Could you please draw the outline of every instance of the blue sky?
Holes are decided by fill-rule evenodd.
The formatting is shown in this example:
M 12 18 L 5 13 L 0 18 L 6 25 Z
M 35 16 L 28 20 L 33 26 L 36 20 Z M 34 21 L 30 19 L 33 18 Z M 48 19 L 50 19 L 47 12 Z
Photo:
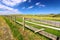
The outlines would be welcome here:
M 60 0 L 0 0 L 0 14 L 47 14 L 54 13 L 55 14 L 60 13 Z

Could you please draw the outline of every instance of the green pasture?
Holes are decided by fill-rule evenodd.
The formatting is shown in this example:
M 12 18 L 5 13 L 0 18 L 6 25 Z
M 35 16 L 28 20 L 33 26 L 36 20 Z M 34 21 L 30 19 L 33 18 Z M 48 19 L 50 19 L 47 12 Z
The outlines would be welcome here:
M 32 24 L 25 22 L 27 25 L 40 29 L 40 28 L 44 28 L 46 29 L 44 31 L 48 32 L 49 33 L 53 34 L 57 36 L 60 36 L 60 31 L 49 28 L 45 28 L 45 27 L 39 26 Z M 20 19 L 16 21 L 18 21 L 22 19 L 18 18 Z M 38 23 L 38 22 L 37 21 L 37 23 Z
M 50 40 L 42 35 L 37 34 L 39 33 L 34 33 L 30 30 L 26 28 L 25 29 L 24 35 L 23 33 L 23 29 L 22 25 L 20 25 L 16 23 L 15 24 L 10 22 L 13 21 L 9 19 L 11 18 L 5 17 L 4 18 L 8 25 L 9 25 L 14 37 L 18 40 Z M 22 30 L 20 32 L 17 30 Z M 19 20 L 18 17 L 17 20 Z M 22 21 L 21 19 L 20 21 Z M 22 34 L 23 34 L 23 35 L 22 36 Z
M 4 17 L 5 20 L 10 27 L 11 30 L 14 37 L 18 40 L 23 40 L 23 36 L 21 34 L 18 30 L 17 26 L 13 24 L 10 20 L 11 19 L 9 19 L 6 17 Z

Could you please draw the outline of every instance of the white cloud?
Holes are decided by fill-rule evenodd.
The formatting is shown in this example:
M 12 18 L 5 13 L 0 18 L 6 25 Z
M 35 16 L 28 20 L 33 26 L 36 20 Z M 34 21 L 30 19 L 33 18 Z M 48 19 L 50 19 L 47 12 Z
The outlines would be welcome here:
M 35 6 L 30 6 L 26 9 L 30 9 L 34 7 Z
M 13 7 L 20 3 L 22 2 L 26 2 L 28 0 L 0 0 L 0 10 L 6 10 L 4 11 L 0 11 L 1 14 L 8 14 L 6 13 L 11 14 L 17 14 L 15 13 L 19 14 L 18 13 L 20 14 L 21 13 L 18 9 L 12 8 Z M 8 6 L 12 6 L 12 7 L 8 7 Z M 2 3 L 3 3 L 3 4 L 2 5 Z M 4 4 L 5 4 L 5 5 L 4 6 Z M 6 5 L 7 5 L 7 6 L 6 7 Z
M 1 2 L 5 4 L 6 5 L 10 6 L 14 6 L 22 2 L 28 1 L 26 0 L 2 0 Z
M 46 6 L 42 4 L 38 6 L 44 7 Z
M 40 2 L 38 2 L 34 5 L 40 5 Z
M 0 9 L 9 10 L 9 11 L 18 12 L 18 9 L 16 9 L 9 7 L 5 6 L 1 4 L 0 5 Z
M 24 0 L 21 2 L 26 2 L 28 0 Z
M 18 9 L 13 9 L 15 8 L 8 7 L 2 4 L 0 4 L 0 10 L 3 9 L 1 10 L 6 10 L 4 11 L 0 11 L 1 12 L 0 13 L 5 15 L 6 13 L 10 12 L 11 15 L 11 13 L 14 14 L 18 13 L 16 14 L 21 13 Z
M 37 2 L 35 5 L 42 7 L 45 7 L 45 5 L 40 3 L 41 2 Z

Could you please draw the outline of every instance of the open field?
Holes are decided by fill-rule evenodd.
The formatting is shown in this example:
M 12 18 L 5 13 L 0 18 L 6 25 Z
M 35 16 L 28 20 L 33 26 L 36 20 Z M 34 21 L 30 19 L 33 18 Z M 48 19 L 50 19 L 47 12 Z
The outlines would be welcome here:
M 24 22 L 26 25 L 29 25 L 29 27 L 32 26 L 33 28 L 41 29 L 41 28 L 44 28 L 44 30 L 43 31 L 47 32 L 47 33 L 49 33 L 58 37 L 60 36 L 60 30 L 59 29 L 60 29 L 60 26 L 58 27 L 58 26 L 53 26 L 53 25 L 51 25 L 48 23 L 48 24 L 45 24 L 47 22 L 43 23 L 38 21 L 38 20 L 43 20 L 43 22 L 44 22 L 44 20 L 50 20 L 50 21 L 47 21 L 50 22 L 50 21 L 56 21 L 56 22 L 59 22 L 60 21 L 60 17 L 58 17 L 57 18 L 55 17 L 53 18 L 53 17 L 38 17 L 38 16 L 30 16 L 31 15 L 27 16 L 27 15 L 18 15 L 18 16 L 15 15 L 15 16 L 12 16 L 10 15 L 10 16 L 1 16 L 1 18 L 0 18 L 1 20 L 0 20 L 2 24 L 3 20 L 6 22 L 4 24 L 3 26 L 5 26 L 6 23 L 8 26 L 7 28 L 11 28 L 9 29 L 11 32 L 10 32 L 10 35 L 14 36 L 12 38 L 14 38 L 14 40 L 50 40 L 51 39 L 45 36 L 34 32 L 32 30 L 29 30 L 28 28 L 25 27 L 25 28 L 23 27 L 23 25 L 16 23 L 15 21 L 18 21 L 22 23 Z M 41 25 L 45 25 L 45 26 L 41 26 Z M 23 17 L 24 17 L 24 20 L 23 20 Z M 50 28 L 50 27 L 53 27 L 53 28 Z M 56 28 L 59 28 L 59 29 L 56 29 Z M 2 18 L 4 19 L 2 20 Z M 47 26 L 46 28 L 45 26 Z M 0 35 L 1 35 L 1 32 Z M 36 19 L 38 19 L 36 20 Z M 1 24 L 0 25 L 1 26 Z M 23 30 L 23 29 L 25 29 Z M 55 23 L 55 22 L 54 22 Z M 39 24 L 40 24 L 40 25 Z M 55 29 L 54 28 L 55 28 Z
M 44 30 L 55 35 L 60 36 L 59 32 L 60 34 L 60 31 L 49 28 L 46 28 L 46 30 Z M 39 29 L 41 28 L 45 28 L 46 27 L 39 26 L 26 22 L 26 24 L 28 24 L 30 26 L 35 27 Z M 23 22 L 20 18 L 20 21 L 18 18 L 18 21 Z
M 32 18 L 42 20 L 51 20 L 56 21 L 60 21 L 60 17 L 50 17 L 48 16 L 44 17 L 40 16 L 39 18 L 39 16 L 31 15 L 22 15 L 26 18 L 29 18 L 27 17 Z
M 23 40 L 23 36 L 21 34 L 18 30 L 18 27 L 14 25 L 16 23 L 12 22 L 12 20 L 7 19 L 9 18 L 4 18 L 6 21 L 8 25 L 9 25 L 14 37 L 17 39 L 15 40 Z
M 43 24 L 47 24 L 48 25 L 60 27 L 60 17 L 45 17 L 33 16 L 34 15 L 30 16 L 31 15 L 27 16 L 24 16 L 24 17 L 30 20 L 36 21 L 42 23 Z M 28 18 L 28 17 L 29 17 L 30 18 Z
M 36 40 L 37 39 L 37 40 L 50 40 L 48 38 L 44 37 L 45 36 L 39 35 L 39 34 L 36 34 L 27 29 L 24 30 L 24 32 L 23 32 L 23 29 L 21 29 L 21 27 L 18 27 L 18 29 L 16 27 L 17 31 L 16 32 L 18 31 L 18 29 L 21 30 L 20 32 L 23 37 L 23 39 L 25 39 L 26 40 L 27 39 L 27 40 Z M 14 33 L 15 35 L 19 35 Z M 23 35 L 22 33 L 24 33 Z M 18 40 L 20 39 L 18 38 Z M 26 35 L 28 35 L 26 36 Z M 31 36 L 33 36 L 31 37 Z M 12 25 L 12 24 L 11 24 Z M 17 26 L 18 26 L 18 25 Z M 19 25 L 20 26 L 20 25 Z M 26 34 L 25 34 L 26 33 Z M 21 36 L 20 36 L 21 37 Z M 21 39 L 22 40 L 22 39 Z

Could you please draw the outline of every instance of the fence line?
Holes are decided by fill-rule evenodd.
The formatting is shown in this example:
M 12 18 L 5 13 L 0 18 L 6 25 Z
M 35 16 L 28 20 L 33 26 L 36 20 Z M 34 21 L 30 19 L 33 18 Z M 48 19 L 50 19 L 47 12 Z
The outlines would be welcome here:
M 28 20 L 30 20 L 43 23 L 46 24 L 52 25 L 53 26 L 60 27 L 60 22 L 56 21 L 46 20 L 41 20 L 29 18 L 30 19 L 26 18 Z
M 49 33 L 42 30 L 43 31 L 38 31 L 37 33 L 41 34 L 47 37 L 48 38 L 52 39 L 53 40 L 60 40 L 60 38 L 54 35 Z M 23 22 L 22 24 L 21 22 L 15 20 L 16 23 L 23 25 L 23 24 L 24 23 L 24 27 L 25 27 L 35 32 L 35 31 L 40 30 L 31 26 L 26 25 L 24 22 L 26 20 L 23 19 Z M 13 20 L 14 22 L 14 17 Z
M 43 35 L 53 40 L 60 40 L 56 38 L 58 37 L 54 35 L 44 31 L 38 31 L 38 33 Z M 25 27 L 35 32 L 35 31 L 39 30 L 39 29 L 29 26 L 25 24 Z M 23 25 L 24 24 L 18 21 L 16 21 L 16 23 L 21 24 Z

